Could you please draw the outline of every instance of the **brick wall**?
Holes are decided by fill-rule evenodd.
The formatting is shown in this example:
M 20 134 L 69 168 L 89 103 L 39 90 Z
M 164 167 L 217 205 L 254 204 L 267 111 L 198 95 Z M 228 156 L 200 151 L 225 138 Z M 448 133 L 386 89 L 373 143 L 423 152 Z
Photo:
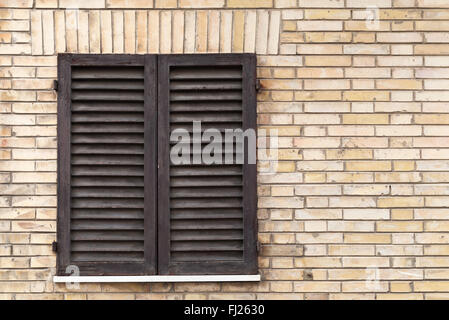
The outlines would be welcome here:
M 0 5 L 0 219 L 0 299 L 96 299 L 100 298 L 147 299 L 233 298 L 240 299 L 422 299 L 449 298 L 449 2 L 444 0 L 70 0 L 1 0 Z M 259 265 L 263 280 L 259 283 L 240 283 L 82 284 L 78 290 L 52 283 L 56 260 L 51 248 L 56 229 L 56 96 L 51 83 L 56 77 L 56 56 L 57 52 L 98 53 L 149 53 L 254 52 L 258 54 L 258 74 L 263 89 L 258 94 L 258 128 L 277 128 L 280 136 L 278 173 L 270 176 L 259 175 L 259 239 L 262 244 Z M 378 6 L 380 20 L 370 24 L 368 6 Z M 260 155 L 260 170 L 270 164 Z

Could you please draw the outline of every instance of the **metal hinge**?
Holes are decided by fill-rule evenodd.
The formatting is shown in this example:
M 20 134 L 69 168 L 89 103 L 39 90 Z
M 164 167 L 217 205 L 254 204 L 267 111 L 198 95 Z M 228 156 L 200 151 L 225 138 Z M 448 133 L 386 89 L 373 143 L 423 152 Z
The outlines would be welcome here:
M 54 241 L 52 243 L 52 250 L 53 252 L 57 252 L 57 243 L 58 242 Z
M 53 89 L 56 91 L 58 91 L 58 80 L 54 80 L 53 83 Z
M 258 253 L 259 253 L 261 249 L 261 245 L 259 241 L 257 241 L 256 244 L 256 249 Z
M 260 91 L 261 87 L 261 83 L 260 80 L 256 80 L 256 91 Z

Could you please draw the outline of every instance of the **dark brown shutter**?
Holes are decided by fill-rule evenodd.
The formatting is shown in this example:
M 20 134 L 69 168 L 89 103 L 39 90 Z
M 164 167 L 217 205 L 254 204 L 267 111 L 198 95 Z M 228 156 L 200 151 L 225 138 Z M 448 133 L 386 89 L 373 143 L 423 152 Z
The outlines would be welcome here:
M 159 185 L 158 202 L 158 268 L 160 274 L 257 274 L 256 234 L 256 164 L 231 164 L 211 165 L 203 164 L 177 165 L 170 163 L 170 134 L 176 127 L 192 131 L 192 121 L 202 121 L 202 131 L 209 128 L 226 129 L 256 129 L 255 55 L 245 54 L 229 54 L 225 55 L 159 55 L 158 68 L 158 125 L 159 129 L 158 150 L 158 181 Z
M 58 57 L 58 77 L 59 81 L 58 104 L 58 274 L 64 275 L 68 265 L 78 266 L 82 275 L 127 275 L 154 274 L 156 270 L 156 136 L 156 57 L 151 55 L 142 56 L 116 55 L 77 55 L 63 54 Z

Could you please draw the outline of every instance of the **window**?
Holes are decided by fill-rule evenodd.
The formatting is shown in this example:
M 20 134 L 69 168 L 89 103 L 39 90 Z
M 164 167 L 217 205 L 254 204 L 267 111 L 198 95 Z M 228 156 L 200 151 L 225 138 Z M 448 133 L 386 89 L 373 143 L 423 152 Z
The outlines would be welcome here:
M 256 130 L 255 54 L 169 55 L 99 55 L 59 54 L 58 60 L 58 275 L 65 275 L 67 266 L 78 266 L 81 275 L 257 274 L 256 164 L 247 160 L 256 152 L 249 151 L 249 144 L 237 139 L 218 142 L 209 137 L 220 133 L 224 137 L 229 130 L 252 131 Z M 209 153 L 216 161 L 206 158 L 205 150 L 215 145 L 220 147 Z M 223 152 L 216 156 L 220 148 Z

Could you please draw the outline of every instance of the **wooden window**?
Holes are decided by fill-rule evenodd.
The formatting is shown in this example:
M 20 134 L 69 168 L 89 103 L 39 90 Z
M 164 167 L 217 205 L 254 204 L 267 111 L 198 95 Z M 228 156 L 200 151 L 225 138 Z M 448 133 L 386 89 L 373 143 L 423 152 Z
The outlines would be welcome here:
M 58 274 L 65 275 L 69 265 L 78 267 L 81 275 L 215 274 L 257 274 L 256 165 L 247 163 L 213 164 L 197 163 L 180 165 L 170 162 L 171 134 L 176 128 L 192 132 L 193 121 L 201 121 L 202 129 L 215 128 L 222 132 L 226 129 L 256 130 L 255 56 L 248 54 L 206 55 L 93 55 L 59 54 L 58 60 Z M 233 159 L 239 156 L 231 150 Z M 243 155 L 248 153 L 247 143 Z

